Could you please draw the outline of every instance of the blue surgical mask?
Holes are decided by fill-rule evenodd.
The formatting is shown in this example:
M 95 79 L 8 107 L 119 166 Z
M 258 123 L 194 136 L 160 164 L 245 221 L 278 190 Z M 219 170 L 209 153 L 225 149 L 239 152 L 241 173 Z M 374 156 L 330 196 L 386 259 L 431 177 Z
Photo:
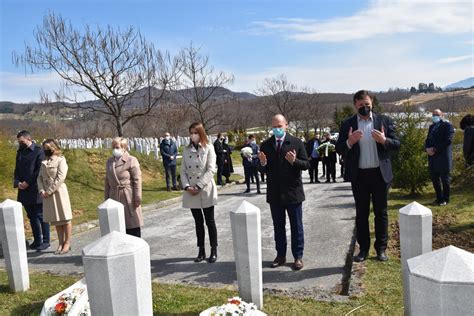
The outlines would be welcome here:
M 433 123 L 437 123 L 441 120 L 440 116 L 436 115 L 433 115 L 432 118 Z
M 273 134 L 276 138 L 281 138 L 283 137 L 285 133 L 283 128 L 272 128 Z

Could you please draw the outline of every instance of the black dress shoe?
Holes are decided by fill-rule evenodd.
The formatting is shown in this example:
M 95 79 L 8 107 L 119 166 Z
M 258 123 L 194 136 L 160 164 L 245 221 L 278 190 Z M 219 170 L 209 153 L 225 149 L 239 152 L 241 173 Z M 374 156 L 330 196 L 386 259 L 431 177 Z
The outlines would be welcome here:
M 286 263 L 286 257 L 279 257 L 277 256 L 274 260 L 271 265 L 271 268 L 275 268 Z
M 316 179 L 315 183 L 321 183 L 321 181 L 317 180 Z
M 205 249 L 204 247 L 200 247 L 199 250 L 198 256 L 194 259 L 194 262 L 200 262 L 204 260 L 206 258 Z
M 250 189 L 247 189 L 243 192 L 245 193 L 249 193 L 250 191 Z
M 261 194 L 261 191 L 259 190 L 257 190 L 257 194 Z
M 362 262 L 366 260 L 368 256 L 368 251 L 360 251 L 358 255 L 354 256 L 353 259 L 356 262 Z
M 211 248 L 211 253 L 209 258 L 208 261 L 209 263 L 213 263 L 216 262 L 217 258 L 217 249 L 214 247 Z
M 384 262 L 388 260 L 388 258 L 385 252 L 386 251 L 378 251 L 377 254 L 377 260 Z

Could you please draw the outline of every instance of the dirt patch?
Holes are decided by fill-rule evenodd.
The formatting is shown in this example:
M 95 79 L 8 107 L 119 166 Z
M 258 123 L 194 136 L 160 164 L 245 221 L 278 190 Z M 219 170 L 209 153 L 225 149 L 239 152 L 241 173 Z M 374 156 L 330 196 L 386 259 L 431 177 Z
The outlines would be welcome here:
M 452 245 L 470 252 L 474 252 L 474 234 L 470 232 L 455 232 L 450 230 L 450 227 L 456 225 L 456 216 L 452 214 L 445 214 L 441 216 L 433 216 L 433 233 L 432 246 L 433 250 L 439 249 L 447 246 Z M 398 221 L 390 224 L 390 228 L 391 232 L 388 247 L 391 254 L 400 258 L 400 241 L 399 224 Z

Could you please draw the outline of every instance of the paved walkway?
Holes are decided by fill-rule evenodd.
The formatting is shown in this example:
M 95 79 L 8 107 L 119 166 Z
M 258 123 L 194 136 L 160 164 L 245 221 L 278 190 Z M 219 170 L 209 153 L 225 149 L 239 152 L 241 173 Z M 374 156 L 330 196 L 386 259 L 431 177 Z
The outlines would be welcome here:
M 288 244 L 287 265 L 272 270 L 269 266 L 275 255 L 272 222 L 269 207 L 265 200 L 265 194 L 257 195 L 253 184 L 251 193 L 244 195 L 245 185 L 241 184 L 222 188 L 219 192 L 219 203 L 215 209 L 219 243 L 218 252 L 218 261 L 212 265 L 206 262 L 194 263 L 193 258 L 197 255 L 197 251 L 193 218 L 189 210 L 181 208 L 181 202 L 149 211 L 145 213 L 145 225 L 141 235 L 151 246 L 151 260 L 152 276 L 156 282 L 175 284 L 191 284 L 209 287 L 237 287 L 229 212 L 237 208 L 244 199 L 261 209 L 263 273 L 264 288 L 270 292 L 288 293 L 292 295 L 328 299 L 336 297 L 335 293 L 340 293 L 346 269 L 346 259 L 351 247 L 354 228 L 354 204 L 349 183 L 332 183 L 310 184 L 306 172 L 304 172 L 304 186 L 307 200 L 303 203 L 304 215 L 305 239 L 304 270 L 294 272 L 291 267 L 292 259 L 289 234 L 289 223 L 287 223 Z M 99 229 L 95 228 L 88 231 L 74 235 L 72 250 L 69 254 L 60 256 L 52 254 L 57 244 L 52 244 L 50 251 L 44 253 L 28 252 L 29 269 L 34 270 L 48 271 L 59 274 L 83 274 L 81 251 L 84 246 L 100 237 Z M 3 259 L 0 259 L 0 266 L 4 266 Z M 266 190 L 265 183 L 262 188 L 264 194 Z

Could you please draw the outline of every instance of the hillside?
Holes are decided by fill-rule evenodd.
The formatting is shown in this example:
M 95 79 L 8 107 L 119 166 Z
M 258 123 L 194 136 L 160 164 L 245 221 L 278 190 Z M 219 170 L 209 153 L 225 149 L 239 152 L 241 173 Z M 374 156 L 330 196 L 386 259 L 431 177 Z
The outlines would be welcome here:
M 457 108 L 466 109 L 470 108 L 474 106 L 474 88 L 470 88 L 472 89 L 467 89 L 454 91 L 444 92 L 431 93 L 427 94 L 423 93 L 413 95 L 408 98 L 402 99 L 394 103 L 396 105 L 400 105 L 406 102 L 410 102 L 410 104 L 418 106 L 423 107 L 427 110 L 432 110 L 435 108 L 440 108 L 445 111 L 452 111 L 455 109 L 460 110 Z
M 470 78 L 465 79 L 451 84 L 446 86 L 444 89 L 446 90 L 457 89 L 461 89 L 470 88 L 474 87 L 474 77 L 470 77 Z

